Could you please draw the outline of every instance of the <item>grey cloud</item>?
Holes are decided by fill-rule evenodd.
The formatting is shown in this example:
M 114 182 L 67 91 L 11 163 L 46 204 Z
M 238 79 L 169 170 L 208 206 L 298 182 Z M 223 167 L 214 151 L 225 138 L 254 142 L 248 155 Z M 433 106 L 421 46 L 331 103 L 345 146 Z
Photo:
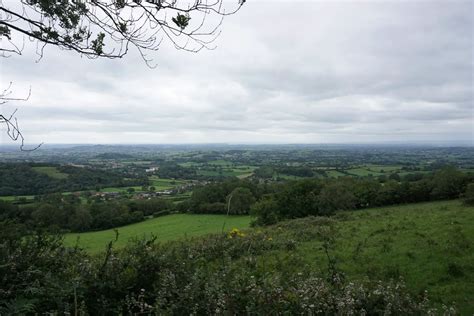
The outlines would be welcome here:
M 473 140 L 473 15 L 470 2 L 456 1 L 399 1 L 353 1 L 344 2 L 280 1 L 263 2 L 251 1 L 236 15 L 225 19 L 217 50 L 193 54 L 177 51 L 166 44 L 156 55 L 157 69 L 149 69 L 135 52 L 123 60 L 90 60 L 49 47 L 41 63 L 34 63 L 34 55 L 30 49 L 22 56 L 1 60 L 2 83 L 12 80 L 24 91 L 31 84 L 33 93 L 29 101 L 18 105 L 21 122 L 31 141 L 79 143 L 83 142 L 140 143 L 167 142 L 344 142 L 350 140 L 364 142 L 399 141 Z M 1 111 L 10 111 L 17 104 L 10 104 Z

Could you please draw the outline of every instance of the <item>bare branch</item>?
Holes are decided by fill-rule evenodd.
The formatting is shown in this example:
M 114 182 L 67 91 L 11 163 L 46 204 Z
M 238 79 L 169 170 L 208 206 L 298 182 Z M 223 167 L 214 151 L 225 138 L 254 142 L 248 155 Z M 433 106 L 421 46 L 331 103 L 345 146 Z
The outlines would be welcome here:
M 89 58 L 121 58 L 128 53 L 130 45 L 135 47 L 147 64 L 151 61 L 147 52 L 158 50 L 164 37 L 177 49 L 193 52 L 215 48 L 212 44 L 220 34 L 219 29 L 224 17 L 236 13 L 246 1 L 230 0 L 92 0 L 79 1 L 67 0 L 55 1 L 21 0 L 8 6 L 0 0 L 0 52 L 5 53 L 21 54 L 25 46 L 14 43 L 20 38 L 26 38 L 38 43 L 37 54 L 42 57 L 44 47 L 50 45 L 74 51 Z M 224 1 L 231 6 L 226 10 Z
M 30 149 L 25 149 L 25 139 L 20 129 L 16 116 L 17 108 L 8 116 L 3 115 L 5 114 L 0 114 L 0 124 L 4 124 L 6 128 L 6 133 L 9 138 L 14 141 L 20 141 L 20 151 L 33 151 L 39 148 L 43 143 L 41 143 Z M 31 86 L 26 97 L 11 97 L 12 93 L 11 89 L 12 85 L 12 82 L 10 82 L 7 88 L 0 92 L 0 106 L 10 101 L 27 101 L 31 95 Z

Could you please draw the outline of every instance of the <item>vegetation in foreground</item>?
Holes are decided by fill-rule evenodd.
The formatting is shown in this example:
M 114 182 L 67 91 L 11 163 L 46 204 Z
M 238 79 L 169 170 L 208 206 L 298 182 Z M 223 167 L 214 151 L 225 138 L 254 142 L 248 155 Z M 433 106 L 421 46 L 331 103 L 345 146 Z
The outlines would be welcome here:
M 90 255 L 77 248 L 64 248 L 60 238 L 43 236 L 16 237 L 14 228 L 3 230 L 0 269 L 0 314 L 59 312 L 101 314 L 129 313 L 156 314 L 362 314 L 454 314 L 456 309 L 463 314 L 473 313 L 473 274 L 474 208 L 462 205 L 460 201 L 447 201 L 338 213 L 334 218 L 310 217 L 282 222 L 273 226 L 242 231 L 234 228 L 229 233 L 159 244 L 155 239 L 136 240 L 122 249 L 115 249 L 113 242 L 102 254 Z

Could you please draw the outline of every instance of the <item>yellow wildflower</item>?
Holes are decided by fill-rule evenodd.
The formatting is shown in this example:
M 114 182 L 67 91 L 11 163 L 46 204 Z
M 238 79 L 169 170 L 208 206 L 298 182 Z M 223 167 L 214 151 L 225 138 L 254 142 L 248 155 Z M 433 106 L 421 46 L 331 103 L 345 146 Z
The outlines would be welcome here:
M 230 238 L 239 237 L 243 237 L 246 235 L 238 229 L 237 228 L 233 228 L 229 233 L 228 236 Z

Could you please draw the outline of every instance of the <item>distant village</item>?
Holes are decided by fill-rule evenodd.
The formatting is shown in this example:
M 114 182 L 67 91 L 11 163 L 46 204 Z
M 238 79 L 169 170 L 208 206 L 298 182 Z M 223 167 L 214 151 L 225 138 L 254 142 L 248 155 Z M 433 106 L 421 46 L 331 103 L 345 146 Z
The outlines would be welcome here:
M 185 193 L 191 191 L 196 186 L 201 185 L 205 185 L 209 183 L 209 181 L 197 181 L 193 180 L 184 184 L 178 185 L 173 188 L 162 190 L 156 191 L 152 190 L 136 192 L 131 190 L 128 192 L 121 191 L 111 192 L 96 192 L 91 196 L 105 200 L 116 199 L 123 197 L 126 194 L 132 197 L 129 198 L 140 200 L 148 199 L 165 196 L 171 196 Z

